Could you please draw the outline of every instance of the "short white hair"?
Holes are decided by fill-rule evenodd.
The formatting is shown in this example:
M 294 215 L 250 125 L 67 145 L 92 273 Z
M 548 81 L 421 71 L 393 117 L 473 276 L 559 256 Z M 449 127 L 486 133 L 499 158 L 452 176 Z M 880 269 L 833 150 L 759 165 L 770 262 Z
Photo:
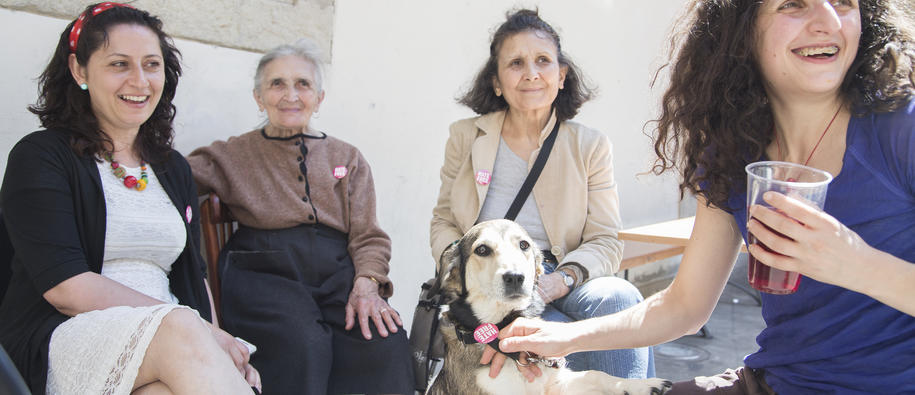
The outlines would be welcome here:
M 263 55 L 259 60 L 254 78 L 254 87 L 256 92 L 260 92 L 263 76 L 263 71 L 267 64 L 278 58 L 292 55 L 296 56 L 313 64 L 315 68 L 315 81 L 316 87 L 319 92 L 323 91 L 323 83 L 325 63 L 322 57 L 322 52 L 319 46 L 312 40 L 308 38 L 301 38 L 294 43 L 281 45 L 272 49 Z

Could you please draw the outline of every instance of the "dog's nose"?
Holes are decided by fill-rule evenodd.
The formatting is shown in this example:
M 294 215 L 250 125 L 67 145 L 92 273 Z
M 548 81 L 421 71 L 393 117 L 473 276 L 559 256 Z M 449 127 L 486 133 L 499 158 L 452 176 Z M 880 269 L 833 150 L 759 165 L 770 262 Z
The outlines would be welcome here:
M 504 273 L 503 276 L 503 280 L 505 285 L 507 289 L 512 289 L 520 287 L 524 281 L 524 274 L 518 273 Z

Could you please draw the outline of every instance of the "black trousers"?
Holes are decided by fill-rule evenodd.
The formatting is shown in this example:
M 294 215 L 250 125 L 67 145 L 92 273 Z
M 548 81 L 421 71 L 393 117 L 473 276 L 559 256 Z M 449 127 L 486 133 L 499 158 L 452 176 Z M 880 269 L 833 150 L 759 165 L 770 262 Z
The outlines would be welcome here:
M 221 315 L 225 329 L 231 334 L 244 338 L 259 348 L 250 361 L 261 373 L 264 394 L 412 394 L 412 370 L 406 331 L 402 328 L 385 338 L 380 337 L 371 320 L 372 340 L 364 340 L 358 324 L 348 331 L 344 329 L 345 308 L 354 280 L 354 267 L 347 249 L 347 235 L 322 225 L 302 225 L 292 228 L 277 230 L 264 230 L 242 227 L 237 230 L 220 255 L 220 276 L 222 288 Z

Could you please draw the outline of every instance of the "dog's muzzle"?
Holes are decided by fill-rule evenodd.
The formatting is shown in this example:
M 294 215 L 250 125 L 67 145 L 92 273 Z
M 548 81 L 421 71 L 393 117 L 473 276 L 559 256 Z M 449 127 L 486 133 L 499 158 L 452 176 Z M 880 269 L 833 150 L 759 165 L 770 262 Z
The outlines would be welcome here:
M 511 297 L 524 296 L 525 294 L 523 286 L 524 285 L 525 275 L 521 273 L 513 272 L 502 274 L 504 293 L 505 297 Z

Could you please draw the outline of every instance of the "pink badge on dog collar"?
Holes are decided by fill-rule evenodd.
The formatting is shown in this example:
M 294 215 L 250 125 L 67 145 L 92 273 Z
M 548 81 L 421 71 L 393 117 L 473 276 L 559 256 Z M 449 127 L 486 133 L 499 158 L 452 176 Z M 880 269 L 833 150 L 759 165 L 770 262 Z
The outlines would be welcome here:
M 477 342 L 487 344 L 494 340 L 498 337 L 498 329 L 495 324 L 489 323 L 483 323 L 474 330 L 473 334 L 474 338 Z
M 192 220 L 193 216 L 193 212 L 191 207 L 189 204 L 186 208 L 185 215 L 187 223 L 190 224 Z
M 341 179 L 347 175 L 347 168 L 344 166 L 338 166 L 336 167 L 335 167 L 333 172 L 333 176 L 338 179 Z
M 491 172 L 487 170 L 479 170 L 476 174 L 476 175 L 475 179 L 477 183 L 484 186 L 489 184 L 491 180 Z

